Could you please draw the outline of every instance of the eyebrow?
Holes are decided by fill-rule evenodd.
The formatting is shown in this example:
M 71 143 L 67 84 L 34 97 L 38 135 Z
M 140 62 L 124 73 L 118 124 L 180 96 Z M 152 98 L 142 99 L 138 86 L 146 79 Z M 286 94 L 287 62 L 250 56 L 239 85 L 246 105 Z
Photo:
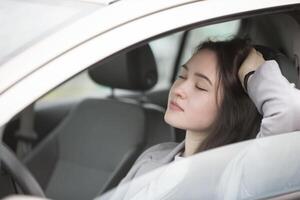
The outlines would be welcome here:
M 204 79 L 208 81 L 211 86 L 212 84 L 212 83 L 208 77 L 201 73 L 197 72 L 196 71 L 195 76 L 197 76 Z M 187 65 L 183 64 L 185 65 L 182 65 L 183 68 L 188 71 L 188 69 Z

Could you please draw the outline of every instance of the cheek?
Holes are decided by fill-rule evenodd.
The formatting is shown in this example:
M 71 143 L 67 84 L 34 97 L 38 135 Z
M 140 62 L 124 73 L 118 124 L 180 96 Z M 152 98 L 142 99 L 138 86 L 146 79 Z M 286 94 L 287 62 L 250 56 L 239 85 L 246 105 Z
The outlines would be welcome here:
M 186 99 L 182 100 L 182 105 L 184 106 L 185 112 L 174 112 L 168 109 L 167 110 L 164 117 L 165 121 L 170 125 L 174 127 L 187 130 L 202 131 L 209 130 L 212 124 L 215 120 L 217 116 L 218 112 L 218 107 L 216 103 L 216 96 L 212 94 L 198 93 L 189 93 Z M 169 97 L 169 101 L 172 94 L 172 90 L 177 87 L 175 83 L 170 90 Z
M 189 112 L 186 113 L 190 116 L 188 116 L 189 119 L 194 126 L 204 127 L 207 127 L 211 125 L 214 121 L 217 115 L 218 111 L 217 105 L 215 101 L 214 97 L 202 97 L 201 99 L 199 98 L 195 98 L 195 101 L 190 101 Z

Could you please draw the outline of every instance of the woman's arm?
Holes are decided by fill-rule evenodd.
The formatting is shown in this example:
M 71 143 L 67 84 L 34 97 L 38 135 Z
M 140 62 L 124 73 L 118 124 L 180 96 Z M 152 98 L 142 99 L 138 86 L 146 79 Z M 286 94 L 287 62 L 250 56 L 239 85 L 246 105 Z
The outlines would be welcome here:
M 261 127 L 257 137 L 267 136 L 277 134 L 300 130 L 300 91 L 294 88 L 282 74 L 276 61 L 272 60 L 268 61 L 264 61 L 261 54 L 253 50 L 243 63 L 239 72 L 239 77 L 243 86 L 245 75 L 251 71 L 255 70 L 254 74 L 250 75 L 247 82 L 247 91 L 249 96 L 256 106 L 258 110 L 263 116 Z
M 300 130 L 300 91 L 296 89 L 293 85 L 289 83 L 287 79 L 282 75 L 278 65 L 276 61 L 270 60 L 261 65 L 255 72 L 254 74 L 249 77 L 247 86 L 248 94 L 256 106 L 258 110 L 263 116 L 260 130 L 257 136 L 258 137 L 266 136 L 299 130 Z

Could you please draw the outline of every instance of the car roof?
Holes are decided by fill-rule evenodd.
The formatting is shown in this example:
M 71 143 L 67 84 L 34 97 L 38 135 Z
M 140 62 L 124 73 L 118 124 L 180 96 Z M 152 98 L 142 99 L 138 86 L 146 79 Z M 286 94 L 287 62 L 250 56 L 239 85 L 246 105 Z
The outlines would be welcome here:
M 1 33 L 1 47 L 6 50 L 0 52 L 0 64 L 4 63 L 12 58 L 23 50 L 33 45 L 46 37 L 72 22 L 92 13 L 92 12 L 101 8 L 105 7 L 105 4 L 95 3 L 89 3 L 89 0 L 84 1 L 72 0 L 44 0 L 40 1 L 32 0 L 19 1 L 15 0 L 4 0 L 0 2 L 1 8 L 0 16 L 2 28 Z
M 39 1 L 35 0 L 26 0 L 22 1 L 16 0 L 4 0 L 0 2 L 1 8 L 0 16 L 2 28 L 1 33 L 1 47 L 6 50 L 0 52 L 0 68 L 1 65 L 29 47 L 40 41 L 45 37 L 46 37 L 68 25 L 86 16 L 91 14 L 95 11 L 106 7 L 119 0 L 43 0 Z

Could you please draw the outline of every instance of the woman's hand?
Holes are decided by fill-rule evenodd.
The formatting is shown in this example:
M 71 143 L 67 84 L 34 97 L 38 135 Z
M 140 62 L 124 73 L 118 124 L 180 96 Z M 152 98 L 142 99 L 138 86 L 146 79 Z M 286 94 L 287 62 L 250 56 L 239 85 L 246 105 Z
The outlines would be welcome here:
M 246 74 L 252 71 L 254 71 L 265 62 L 265 61 L 261 53 L 257 51 L 253 48 L 252 48 L 249 54 L 242 64 L 240 68 L 238 73 L 239 79 L 244 89 L 246 90 L 244 84 L 244 79 Z

